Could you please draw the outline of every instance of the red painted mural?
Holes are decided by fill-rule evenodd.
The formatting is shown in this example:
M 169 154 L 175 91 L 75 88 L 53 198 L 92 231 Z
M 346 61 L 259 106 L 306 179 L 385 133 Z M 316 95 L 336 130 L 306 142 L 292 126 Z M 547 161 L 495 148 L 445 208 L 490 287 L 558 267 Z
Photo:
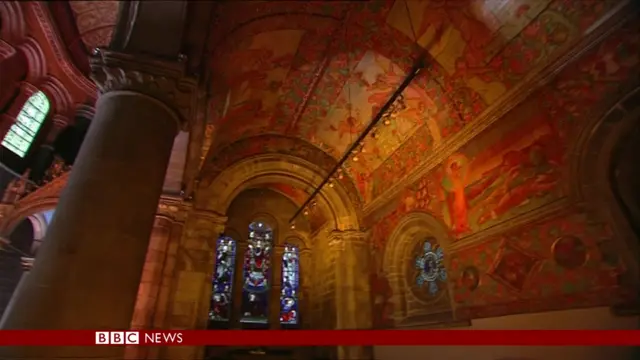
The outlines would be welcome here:
M 638 77 L 640 44 L 638 23 L 628 23 L 574 64 L 567 67 L 547 86 L 534 94 L 489 128 L 464 146 L 386 205 L 373 213 L 368 220 L 373 226 L 373 247 L 375 252 L 384 253 L 387 239 L 404 216 L 413 211 L 428 212 L 448 225 L 453 239 L 462 245 L 468 236 L 499 225 L 515 217 L 546 206 L 568 195 L 569 148 L 589 117 L 600 116 L 617 100 L 617 92 Z M 576 210 L 562 217 L 524 226 L 452 254 L 451 276 L 456 284 L 455 300 L 464 306 L 462 313 L 472 317 L 497 316 L 512 313 L 611 304 L 621 300 L 626 291 L 618 283 L 618 275 L 624 272 L 624 266 L 611 251 L 603 252 L 598 249 L 610 249 L 611 235 L 606 224 L 596 223 L 581 210 Z
M 395 1 L 334 3 L 330 6 L 312 5 L 293 2 L 271 2 L 269 8 L 257 3 L 230 2 L 220 6 L 230 14 L 212 29 L 216 55 L 211 63 L 215 71 L 223 80 L 212 85 L 228 95 L 222 118 L 211 119 L 218 135 L 208 155 L 211 160 L 222 146 L 240 138 L 272 133 L 299 137 L 338 159 L 356 138 L 399 84 L 419 53 L 426 51 L 433 57 L 429 67 L 405 92 L 406 110 L 396 114 L 396 120 L 378 131 L 379 138 L 365 140 L 363 154 L 345 166 L 346 171 L 355 182 L 363 200 L 369 202 L 384 192 L 387 184 L 400 181 L 424 161 L 424 153 L 441 145 L 524 79 L 529 72 L 556 57 L 583 35 L 584 31 L 617 3 L 579 0 L 546 0 L 542 1 L 519 1 L 517 6 L 485 1 Z

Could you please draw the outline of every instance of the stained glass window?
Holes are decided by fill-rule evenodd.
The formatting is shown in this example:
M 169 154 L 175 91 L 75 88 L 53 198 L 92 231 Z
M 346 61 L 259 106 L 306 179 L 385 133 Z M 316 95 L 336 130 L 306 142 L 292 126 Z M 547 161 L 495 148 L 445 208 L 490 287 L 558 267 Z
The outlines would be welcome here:
M 32 143 L 48 112 L 50 108 L 50 104 L 45 94 L 41 92 L 37 92 L 26 101 L 18 115 L 15 122 L 11 127 L 2 141 L 2 145 L 19 156 L 24 157 Z
M 282 276 L 280 304 L 280 320 L 281 324 L 298 324 L 298 301 L 299 279 L 299 249 L 295 246 L 289 245 L 285 245 L 282 260 Z
M 436 295 L 439 290 L 439 283 L 446 281 L 447 275 L 446 270 L 443 263 L 444 255 L 443 249 L 437 245 L 432 244 L 433 240 L 429 239 L 424 241 L 421 253 L 416 259 L 415 266 L 418 270 L 418 274 L 416 279 L 416 283 L 418 287 L 428 286 L 429 295 Z
M 236 250 L 236 243 L 231 237 L 222 236 L 217 240 L 215 269 L 212 281 L 212 295 L 209 316 L 210 320 L 217 321 L 227 321 L 230 319 L 232 298 L 232 290 Z
M 243 292 L 241 316 L 241 322 L 246 323 L 267 323 L 268 298 L 270 286 L 270 259 L 272 247 L 273 233 L 271 229 L 267 224 L 260 222 L 254 222 L 249 225 L 249 236 L 247 250 L 244 257 L 243 270 Z

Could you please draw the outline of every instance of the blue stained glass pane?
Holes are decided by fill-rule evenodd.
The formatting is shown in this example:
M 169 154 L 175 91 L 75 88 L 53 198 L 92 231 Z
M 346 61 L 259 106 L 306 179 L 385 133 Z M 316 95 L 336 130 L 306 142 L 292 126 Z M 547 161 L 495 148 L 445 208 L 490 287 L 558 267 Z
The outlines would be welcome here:
M 216 321 L 228 321 L 230 318 L 232 298 L 232 290 L 236 249 L 236 243 L 231 237 L 221 237 L 217 240 L 216 253 L 216 258 L 212 286 L 212 295 L 209 316 L 210 319 Z
M 243 265 L 243 293 L 241 319 L 240 321 L 246 323 L 268 323 L 267 311 L 268 307 L 268 298 L 270 286 L 270 260 L 271 255 L 273 234 L 271 229 L 268 225 L 259 222 L 255 222 L 249 225 L 249 237 Z
M 38 130 L 41 126 L 49 110 L 50 106 L 49 102 L 45 94 L 41 92 L 37 92 L 26 101 L 18 115 L 15 122 L 11 127 L 9 131 L 2 141 L 2 145 L 20 157 L 24 157 L 32 143 Z
M 299 280 L 299 252 L 297 247 L 290 245 L 285 245 L 282 261 L 282 288 L 280 302 L 280 322 L 283 324 L 298 324 L 298 302 Z

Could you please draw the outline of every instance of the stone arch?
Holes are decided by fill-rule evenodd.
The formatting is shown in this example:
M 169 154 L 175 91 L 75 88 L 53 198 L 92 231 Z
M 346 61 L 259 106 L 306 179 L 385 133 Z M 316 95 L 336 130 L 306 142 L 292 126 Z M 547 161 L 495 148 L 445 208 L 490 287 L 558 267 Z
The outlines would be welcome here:
M 412 212 L 403 217 L 391 234 L 384 251 L 382 266 L 392 291 L 391 302 L 394 306 L 392 317 L 395 323 L 399 325 L 411 318 L 417 318 L 431 314 L 440 313 L 451 310 L 453 305 L 451 298 L 451 284 L 447 281 L 446 290 L 435 296 L 433 301 L 428 303 L 415 296 L 411 290 L 411 286 L 407 283 L 406 271 L 407 265 L 416 261 L 411 257 L 417 241 L 431 237 L 435 238 L 437 242 L 443 249 L 445 253 L 444 262 L 445 268 L 449 270 L 449 252 L 452 237 L 446 225 L 429 213 L 423 212 Z
M 51 113 L 65 114 L 71 110 L 72 102 L 71 96 L 62 82 L 56 78 L 49 75 L 44 82 L 39 86 L 40 90 L 47 96 L 51 103 L 52 107 Z
M 8 214 L 5 221 L 5 225 L 1 230 L 1 234 L 9 234 L 23 219 L 28 218 L 37 214 L 41 214 L 56 207 L 58 202 L 58 198 L 46 198 L 44 199 L 38 199 L 35 201 L 23 204 L 19 204 L 15 209 Z M 44 237 L 44 233 L 40 234 Z
M 207 187 L 201 187 L 196 195 L 197 207 L 206 208 L 222 214 L 226 213 L 229 206 L 235 197 L 244 190 L 264 184 L 278 182 L 292 185 L 301 189 L 312 190 L 319 186 L 326 173 L 316 165 L 300 158 L 281 154 L 268 154 L 243 159 L 229 166 L 213 179 Z M 360 215 L 350 198 L 346 189 L 341 184 L 331 188 L 327 187 L 323 188 L 317 196 L 318 204 L 330 210 L 330 219 L 334 220 L 336 230 L 360 229 Z
M 21 8 L 21 2 L 15 1 L 2 1 L 0 4 L 0 20 L 1 24 L 0 33 L 1 38 L 9 42 L 15 43 L 20 41 L 26 37 L 26 23 L 23 12 Z
M 27 76 L 26 81 L 36 84 L 47 76 L 47 62 L 43 51 L 39 43 L 33 38 L 29 37 L 17 47 L 17 50 L 23 54 L 27 62 Z
M 290 244 L 298 247 L 300 251 L 310 249 L 310 247 L 307 240 L 304 238 L 300 236 L 293 236 L 291 235 L 284 238 L 284 240 L 280 243 L 285 244 Z
M 629 270 L 635 285 L 640 285 L 640 271 L 638 261 L 638 255 L 640 251 L 640 242 L 627 215 L 624 211 L 622 203 L 615 193 L 615 185 L 613 181 L 613 164 L 618 146 L 640 123 L 640 87 L 636 87 L 619 98 L 618 102 L 607 111 L 604 116 L 591 119 L 582 130 L 572 149 L 572 159 L 570 179 L 573 186 L 573 197 L 584 204 L 601 219 L 605 220 L 612 225 L 613 241 L 619 254 L 621 254 Z

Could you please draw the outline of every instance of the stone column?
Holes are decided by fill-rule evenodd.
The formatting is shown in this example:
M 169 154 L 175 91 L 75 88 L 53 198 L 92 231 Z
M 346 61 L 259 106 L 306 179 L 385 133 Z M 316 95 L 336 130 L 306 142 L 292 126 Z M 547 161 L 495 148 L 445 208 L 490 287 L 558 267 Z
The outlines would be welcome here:
M 369 245 L 366 234 L 360 231 L 333 231 L 329 237 L 329 246 L 336 265 L 336 285 L 335 296 L 336 318 L 336 329 L 372 329 L 371 298 L 369 281 L 370 261 Z M 339 346 L 337 350 L 339 360 L 361 360 L 372 359 L 372 347 L 354 346 Z
M 215 213 L 201 210 L 193 210 L 188 215 L 180 244 L 178 248 L 176 265 L 171 292 L 173 296 L 170 300 L 169 312 L 167 316 L 166 328 L 180 330 L 203 330 L 207 328 L 212 288 L 212 280 L 217 238 L 223 233 L 227 218 Z M 199 346 L 164 347 L 160 353 L 159 359 L 202 359 L 204 355 L 204 346 Z
M 162 196 L 156 215 L 140 284 L 131 326 L 132 329 L 163 329 L 168 297 L 175 263 L 175 254 L 181 235 L 182 225 L 188 206 L 179 199 Z M 156 359 L 158 347 L 131 346 L 126 348 L 125 359 Z
M 91 61 L 95 79 L 103 93 L 98 100 L 94 120 L 58 203 L 55 214 L 38 253 L 38 259 L 16 298 L 15 304 L 1 326 L 6 329 L 127 329 L 130 325 L 151 232 L 175 135 L 185 114 L 180 99 L 192 97 L 189 92 L 196 86 L 187 86 L 182 77 L 183 64 L 162 62 L 103 51 Z M 0 358 L 44 359 L 82 357 L 123 358 L 124 347 L 114 347 L 0 348 Z

